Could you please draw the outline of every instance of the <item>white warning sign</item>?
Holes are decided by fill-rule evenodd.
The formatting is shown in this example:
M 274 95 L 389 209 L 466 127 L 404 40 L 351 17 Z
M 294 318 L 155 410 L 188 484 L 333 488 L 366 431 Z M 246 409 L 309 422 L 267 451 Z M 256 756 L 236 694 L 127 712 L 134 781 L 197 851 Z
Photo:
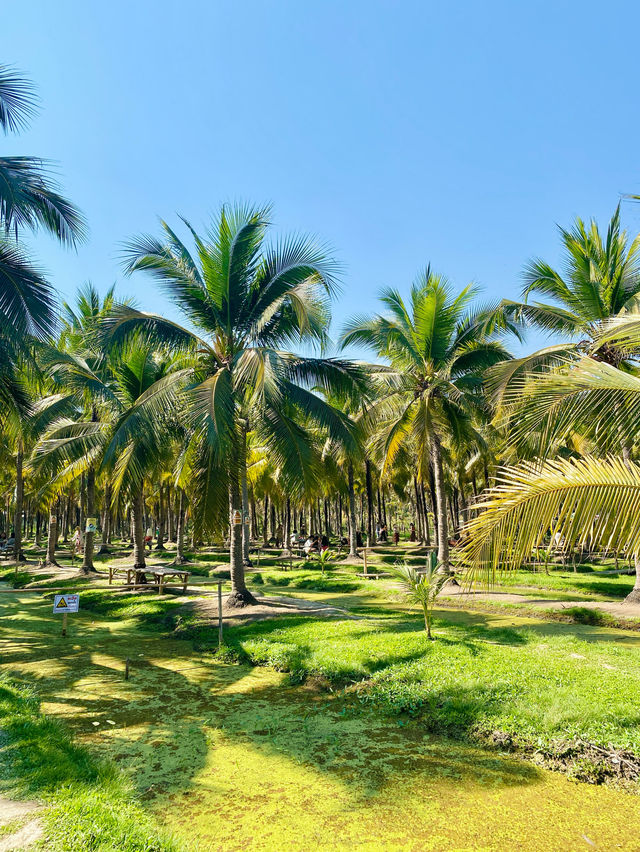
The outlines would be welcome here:
M 79 611 L 79 594 L 63 594 L 61 595 L 56 595 L 54 599 L 53 612 L 56 613 L 74 613 Z

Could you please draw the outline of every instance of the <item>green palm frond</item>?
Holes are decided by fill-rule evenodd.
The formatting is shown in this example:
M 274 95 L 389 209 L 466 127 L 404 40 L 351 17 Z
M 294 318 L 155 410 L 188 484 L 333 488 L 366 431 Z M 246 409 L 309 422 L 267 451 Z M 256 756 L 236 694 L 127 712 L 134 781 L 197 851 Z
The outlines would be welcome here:
M 491 582 L 499 570 L 517 569 L 549 537 L 561 549 L 570 550 L 577 545 L 633 553 L 640 552 L 640 466 L 615 457 L 600 459 L 586 457 L 582 459 L 524 463 L 500 471 L 496 486 L 485 493 L 476 508 L 480 510 L 477 517 L 469 521 L 464 530 L 465 544 L 461 552 L 461 560 L 469 569 L 469 578 L 474 579 L 484 574 Z
M 187 414 L 191 427 L 196 433 L 206 436 L 209 448 L 208 454 L 220 467 L 226 459 L 231 460 L 233 443 L 236 430 L 235 407 L 231 375 L 229 369 L 221 368 L 198 384 L 191 386 L 188 391 L 188 407 Z
M 32 335 L 38 338 L 46 338 L 52 333 L 56 322 L 54 294 L 50 286 L 32 263 L 22 248 L 16 243 L 0 237 L 0 326 L 5 334 L 10 332 L 17 337 L 16 343 L 22 343 L 19 338 Z
M 44 160 L 22 156 L 0 158 L 0 221 L 6 230 L 24 228 L 33 231 L 43 228 L 65 245 L 73 246 L 87 237 L 87 225 L 79 209 L 61 194 L 51 175 L 52 165 Z
M 636 374 L 583 355 L 579 360 L 566 362 L 557 367 L 524 376 L 512 383 L 503 400 L 503 416 L 512 422 L 511 435 L 517 441 L 539 432 L 540 454 L 555 446 L 556 441 L 565 439 L 579 426 L 604 453 L 616 450 L 623 444 L 631 446 L 636 439 L 640 420 L 640 377 Z
M 499 407 L 510 386 L 539 371 L 543 371 L 566 362 L 571 355 L 579 352 L 577 345 L 562 343 L 546 347 L 523 357 L 507 359 L 487 368 L 484 374 L 484 383 L 493 404 Z
M 266 406 L 256 427 L 256 437 L 268 450 L 273 464 L 280 472 L 282 486 L 289 495 L 298 497 L 306 492 L 312 492 L 317 480 L 317 475 L 320 468 L 320 454 L 309 432 L 289 413 L 285 412 L 281 405 Z
M 122 345 L 130 337 L 136 334 L 145 336 L 151 344 L 186 351 L 196 347 L 206 351 L 210 351 L 209 347 L 205 341 L 177 323 L 170 321 L 159 315 L 146 313 L 127 305 L 115 305 L 101 321 L 102 333 L 101 340 L 104 345 Z
M 0 127 L 6 133 L 12 132 L 16 133 L 26 128 L 37 111 L 37 99 L 34 88 L 30 81 L 19 73 L 15 68 L 5 64 L 0 64 Z
M 513 315 L 518 321 L 528 323 L 548 332 L 562 333 L 568 336 L 572 336 L 582 331 L 582 325 L 574 313 L 562 307 L 535 302 L 531 303 L 520 303 L 507 300 L 503 300 L 502 304 L 505 310 Z

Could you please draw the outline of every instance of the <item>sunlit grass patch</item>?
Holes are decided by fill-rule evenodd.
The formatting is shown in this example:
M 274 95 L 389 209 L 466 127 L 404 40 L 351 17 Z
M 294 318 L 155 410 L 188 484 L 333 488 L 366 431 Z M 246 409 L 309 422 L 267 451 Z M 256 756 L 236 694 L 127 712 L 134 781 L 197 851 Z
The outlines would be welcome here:
M 62 724 L 41 714 L 38 701 L 32 692 L 0 677 L 0 724 L 3 734 L 0 750 L 0 789 L 15 796 L 36 796 L 44 799 L 48 807 L 44 817 L 46 828 L 46 849 L 52 852 L 93 852 L 98 849 L 107 852 L 177 852 L 178 846 L 159 831 L 153 820 L 136 800 L 131 788 L 112 763 L 97 758 L 85 747 L 74 742 Z

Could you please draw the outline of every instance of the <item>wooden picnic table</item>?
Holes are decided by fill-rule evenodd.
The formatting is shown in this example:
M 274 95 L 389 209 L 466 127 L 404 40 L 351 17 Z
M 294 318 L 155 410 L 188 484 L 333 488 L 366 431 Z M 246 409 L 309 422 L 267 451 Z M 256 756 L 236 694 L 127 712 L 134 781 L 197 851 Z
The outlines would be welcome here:
M 127 580 L 126 585 L 142 585 L 157 586 L 160 595 L 162 595 L 167 578 L 177 577 L 180 581 L 184 592 L 186 592 L 190 572 L 186 570 L 177 568 L 148 567 L 142 568 L 131 567 L 129 568 L 114 568 L 110 565 L 109 574 L 109 583 L 111 586 L 114 575 L 126 575 Z M 154 579 L 151 583 L 147 578 L 148 574 Z

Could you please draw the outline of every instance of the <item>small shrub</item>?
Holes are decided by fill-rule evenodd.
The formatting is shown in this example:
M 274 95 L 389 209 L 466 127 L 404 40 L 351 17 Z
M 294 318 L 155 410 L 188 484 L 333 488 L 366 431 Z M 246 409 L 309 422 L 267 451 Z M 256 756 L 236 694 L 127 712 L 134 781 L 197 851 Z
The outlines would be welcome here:
M 563 610 L 563 613 L 569 615 L 574 622 L 594 626 L 608 626 L 616 621 L 611 615 L 603 611 L 586 607 L 575 606 Z

